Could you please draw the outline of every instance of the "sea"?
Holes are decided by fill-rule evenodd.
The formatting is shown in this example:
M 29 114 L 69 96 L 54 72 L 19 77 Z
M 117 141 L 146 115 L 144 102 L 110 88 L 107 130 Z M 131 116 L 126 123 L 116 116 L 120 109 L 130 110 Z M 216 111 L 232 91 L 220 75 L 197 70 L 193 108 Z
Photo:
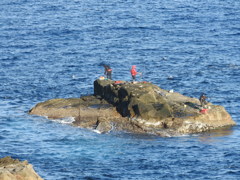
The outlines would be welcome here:
M 169 180 L 194 179 L 201 180 L 214 179 L 235 180 L 240 179 L 240 39 L 240 0 L 103 0 L 0 0 L 0 157 L 10 156 L 22 160 L 27 160 L 44 180 L 156 180 L 165 179 Z M 93 94 L 93 81 L 104 75 L 103 63 L 111 66 L 113 80 L 131 81 L 130 69 L 132 65 L 136 65 L 139 75 L 136 80 L 151 82 L 167 90 L 171 90 L 192 97 L 199 98 L 202 92 L 207 95 L 208 101 L 214 104 L 224 106 L 237 124 L 236 126 L 210 132 L 173 137 L 160 137 L 153 134 L 145 135 L 126 132 L 113 132 L 102 134 L 97 133 L 91 130 L 72 126 L 73 118 L 51 120 L 44 117 L 29 115 L 28 111 L 38 103 L 55 98 L 79 98 L 80 96 Z

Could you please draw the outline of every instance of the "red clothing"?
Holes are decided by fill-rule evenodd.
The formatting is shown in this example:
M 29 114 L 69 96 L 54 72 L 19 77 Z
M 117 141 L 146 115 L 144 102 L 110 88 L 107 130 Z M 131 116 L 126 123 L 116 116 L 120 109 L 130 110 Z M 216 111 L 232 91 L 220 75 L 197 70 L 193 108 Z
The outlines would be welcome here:
M 137 73 L 136 69 L 131 69 L 131 74 L 132 76 L 136 76 L 137 74 Z
M 135 68 L 132 68 L 131 71 L 130 71 L 132 76 L 136 76 L 137 74 L 137 72 Z

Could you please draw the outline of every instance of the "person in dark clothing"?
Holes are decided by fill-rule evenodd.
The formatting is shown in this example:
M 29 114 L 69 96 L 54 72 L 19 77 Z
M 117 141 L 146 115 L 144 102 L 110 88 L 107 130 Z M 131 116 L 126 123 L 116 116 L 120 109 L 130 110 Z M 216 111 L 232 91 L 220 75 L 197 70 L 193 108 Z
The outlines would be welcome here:
M 108 79 L 112 80 L 112 70 L 109 65 L 103 65 L 105 69 L 104 75 L 105 74 L 106 75 Z
M 202 93 L 199 99 L 200 103 L 202 108 L 206 108 L 205 107 L 208 102 L 206 101 L 207 97 L 206 94 Z

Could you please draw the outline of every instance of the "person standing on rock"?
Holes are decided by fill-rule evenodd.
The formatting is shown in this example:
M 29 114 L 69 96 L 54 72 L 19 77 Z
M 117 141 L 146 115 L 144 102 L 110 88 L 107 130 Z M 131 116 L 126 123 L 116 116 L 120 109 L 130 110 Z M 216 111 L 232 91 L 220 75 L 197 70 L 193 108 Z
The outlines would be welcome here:
M 138 73 L 136 69 L 136 65 L 133 65 L 131 70 L 130 71 L 130 72 L 132 76 L 132 81 L 134 82 L 136 80 L 136 76 Z
M 204 109 L 207 103 L 206 98 L 207 100 L 207 98 L 206 94 L 202 93 L 199 99 L 202 109 L 203 107 Z
M 112 70 L 109 65 L 103 65 L 105 69 L 104 75 L 105 74 L 106 75 L 108 79 L 112 80 Z

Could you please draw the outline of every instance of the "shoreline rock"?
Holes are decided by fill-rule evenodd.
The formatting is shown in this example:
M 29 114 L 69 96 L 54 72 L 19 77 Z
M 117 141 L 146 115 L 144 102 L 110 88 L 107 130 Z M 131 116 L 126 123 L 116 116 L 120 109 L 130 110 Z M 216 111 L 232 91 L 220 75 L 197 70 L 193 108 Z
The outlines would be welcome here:
M 60 99 L 54 99 L 39 103 L 29 111 L 29 114 L 33 114 L 55 119 L 69 117 L 75 117 L 73 124 L 84 128 L 95 129 L 103 133 L 108 132 L 113 130 L 137 133 L 145 133 L 154 134 L 162 136 L 172 136 L 196 133 L 208 131 L 215 129 L 236 125 L 227 111 L 221 106 L 208 103 L 208 109 L 207 113 L 200 113 L 201 107 L 198 99 L 185 96 L 179 93 L 165 90 L 153 84 L 146 82 L 140 82 L 132 83 L 123 81 L 97 80 L 94 83 L 94 95 L 88 96 L 84 96 L 80 98 Z
M 14 159 L 8 156 L 1 159 L 0 160 L 0 179 L 3 180 L 43 180 L 35 171 L 33 168 L 33 166 L 26 161 L 22 161 L 22 162 L 17 159 Z

